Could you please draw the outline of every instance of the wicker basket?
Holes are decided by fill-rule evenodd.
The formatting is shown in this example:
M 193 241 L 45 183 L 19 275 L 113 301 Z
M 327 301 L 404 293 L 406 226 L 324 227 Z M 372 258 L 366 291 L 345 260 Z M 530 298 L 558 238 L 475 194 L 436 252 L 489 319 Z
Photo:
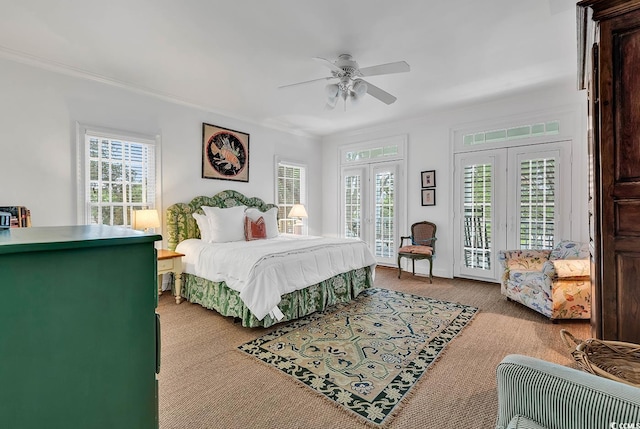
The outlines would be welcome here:
M 640 388 L 640 344 L 599 340 L 594 338 L 583 340 L 576 339 L 572 334 L 563 329 L 560 333 L 563 341 L 570 350 L 571 354 L 581 368 L 590 373 L 617 381 Z

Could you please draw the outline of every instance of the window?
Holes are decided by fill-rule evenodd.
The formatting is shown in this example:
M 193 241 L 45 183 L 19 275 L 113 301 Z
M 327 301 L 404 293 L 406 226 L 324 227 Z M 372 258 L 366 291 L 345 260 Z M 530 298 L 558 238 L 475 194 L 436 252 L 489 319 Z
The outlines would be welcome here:
M 407 168 L 406 159 L 407 135 L 398 135 L 343 146 L 340 150 L 341 167 L 340 172 L 340 203 L 339 218 L 341 233 L 346 237 L 357 237 L 366 242 L 379 265 L 397 266 L 397 251 L 400 233 L 406 230 L 406 202 L 405 193 L 407 178 L 403 173 Z
M 355 171 L 355 174 L 350 174 L 346 173 L 344 179 L 344 193 L 345 197 L 344 212 L 345 213 L 344 224 L 345 228 L 344 233 L 345 237 L 353 238 L 357 237 L 361 237 L 361 224 L 362 198 L 362 175 Z
M 277 165 L 276 202 L 278 206 L 279 231 L 282 233 L 294 233 L 296 224 L 302 223 L 302 228 L 306 227 L 306 219 L 290 218 L 287 217 L 294 204 L 306 204 L 306 169 L 305 165 L 279 161 Z
M 464 189 L 463 194 L 464 222 L 463 238 L 464 266 L 470 268 L 475 268 L 487 270 L 491 269 L 491 240 L 493 236 L 491 232 L 492 222 L 493 183 L 492 163 L 464 165 L 463 180 Z
M 79 207 L 78 216 L 80 223 L 91 224 L 114 225 L 131 227 L 132 210 L 156 208 L 156 159 L 157 145 L 155 139 L 130 136 L 110 131 L 80 127 L 78 135 L 79 175 Z
M 529 125 L 524 125 L 508 128 L 487 131 L 483 131 L 471 134 L 467 134 L 463 136 L 463 141 L 465 146 L 482 144 L 496 142 L 501 142 L 542 136 L 547 135 L 556 135 L 560 133 L 559 123 L 558 119 L 544 123 L 537 123 Z
M 555 223 L 557 206 L 555 196 L 556 169 L 557 159 L 550 157 L 539 159 L 525 159 L 520 162 L 520 209 L 521 213 L 519 229 L 520 233 L 519 242 L 522 249 L 552 249 L 555 241 Z
M 348 164 L 366 164 L 376 162 L 382 162 L 390 160 L 404 159 L 406 137 L 402 136 L 397 136 L 390 138 L 380 139 L 362 144 L 350 145 L 341 150 L 341 165 L 345 166 Z
M 562 192 L 570 185 L 571 171 L 570 142 L 564 141 L 456 154 L 455 212 L 460 214 L 460 220 L 455 223 L 454 240 L 456 260 L 454 275 L 499 282 L 500 271 L 497 262 L 498 251 L 502 249 L 551 249 L 570 229 L 571 201 Z
M 397 157 L 399 151 L 399 147 L 396 143 L 391 145 L 382 146 L 351 151 L 345 151 L 343 161 L 344 163 L 359 162 L 366 162 L 369 160 L 373 160 L 382 159 L 390 157 Z

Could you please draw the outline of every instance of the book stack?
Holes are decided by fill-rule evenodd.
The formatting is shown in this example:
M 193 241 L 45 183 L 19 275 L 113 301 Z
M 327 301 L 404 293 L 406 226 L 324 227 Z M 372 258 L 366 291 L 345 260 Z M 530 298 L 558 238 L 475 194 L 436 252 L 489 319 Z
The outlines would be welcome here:
M 26 207 L 22 206 L 0 206 L 0 212 L 8 213 L 11 215 L 10 222 L 10 228 L 30 227 L 31 225 L 30 211 Z

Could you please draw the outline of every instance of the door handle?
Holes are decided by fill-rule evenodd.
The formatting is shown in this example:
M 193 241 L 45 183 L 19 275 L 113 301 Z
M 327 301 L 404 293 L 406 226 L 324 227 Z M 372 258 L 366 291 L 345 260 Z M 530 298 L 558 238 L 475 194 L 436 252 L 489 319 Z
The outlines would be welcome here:
M 155 365 L 155 374 L 159 374 L 160 370 L 161 348 L 161 336 L 160 315 L 157 313 L 155 313 L 155 356 L 156 360 Z

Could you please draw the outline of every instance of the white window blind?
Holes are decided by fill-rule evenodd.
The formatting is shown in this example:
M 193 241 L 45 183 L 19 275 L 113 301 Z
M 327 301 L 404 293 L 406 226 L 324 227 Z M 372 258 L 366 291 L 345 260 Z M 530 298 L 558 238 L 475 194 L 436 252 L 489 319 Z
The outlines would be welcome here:
M 345 237 L 354 238 L 361 238 L 361 220 L 362 194 L 361 175 L 357 174 L 346 175 L 344 179 L 345 205 L 345 217 L 344 221 L 345 229 L 344 233 Z
M 147 140 L 85 129 L 84 136 L 84 217 L 87 224 L 117 225 L 131 227 L 132 210 L 154 208 L 156 200 L 156 148 L 155 141 Z
M 555 193 L 556 160 L 552 158 L 525 160 L 520 163 L 520 176 L 521 180 L 520 193 L 520 242 L 521 248 L 551 249 L 554 245 L 555 221 L 556 216 Z
M 278 162 L 277 167 L 277 199 L 276 203 L 278 207 L 279 231 L 282 233 L 294 233 L 294 225 L 301 219 L 292 219 L 287 217 L 294 204 L 306 204 L 306 166 L 293 164 L 282 162 Z M 304 225 L 307 219 L 302 219 Z
M 464 229 L 463 233 L 464 247 L 464 266 L 468 268 L 477 268 L 487 270 L 491 269 L 492 212 L 492 182 L 493 178 L 491 164 L 477 164 L 464 167 Z
M 396 247 L 395 242 L 395 204 L 396 200 L 395 189 L 395 171 L 380 171 L 375 174 L 375 240 L 376 244 L 375 255 L 379 257 L 391 258 L 395 256 Z

